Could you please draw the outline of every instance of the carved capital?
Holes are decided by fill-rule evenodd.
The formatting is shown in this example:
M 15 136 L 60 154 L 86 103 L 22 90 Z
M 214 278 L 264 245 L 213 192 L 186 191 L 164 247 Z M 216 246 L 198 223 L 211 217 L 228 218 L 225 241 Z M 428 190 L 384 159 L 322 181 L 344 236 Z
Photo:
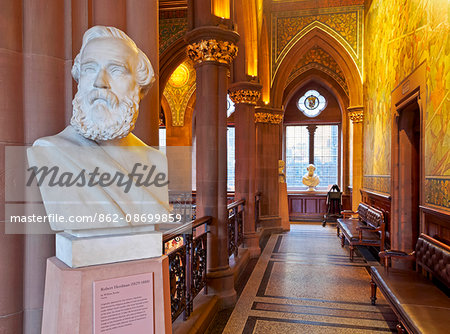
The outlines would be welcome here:
M 349 107 L 348 109 L 348 113 L 349 117 L 353 124 L 354 123 L 362 123 L 363 121 L 363 117 L 364 113 L 363 111 L 363 107 Z
M 194 63 L 201 63 L 207 61 L 217 62 L 229 65 L 233 61 L 237 54 L 238 50 L 237 45 L 231 42 L 213 39 L 209 39 L 207 40 L 201 40 L 197 42 L 192 43 L 188 45 L 187 50 L 188 57 L 194 61 Z
M 241 89 L 239 90 L 231 91 L 230 90 L 229 95 L 232 101 L 237 104 L 238 103 L 244 103 L 254 105 L 256 105 L 261 96 L 261 92 L 256 90 L 245 89 Z
M 259 107 L 257 106 L 255 109 L 255 123 L 265 123 L 277 125 L 281 124 L 283 120 L 283 115 L 284 113 L 282 109 L 276 108 L 267 107 L 263 106 Z
M 256 112 L 255 115 L 255 123 L 262 123 L 279 124 L 282 122 L 283 118 L 283 114 L 278 114 L 262 112 Z
M 349 117 L 353 123 L 362 123 L 363 121 L 363 112 L 361 111 L 358 112 L 354 111 L 353 112 L 349 112 Z

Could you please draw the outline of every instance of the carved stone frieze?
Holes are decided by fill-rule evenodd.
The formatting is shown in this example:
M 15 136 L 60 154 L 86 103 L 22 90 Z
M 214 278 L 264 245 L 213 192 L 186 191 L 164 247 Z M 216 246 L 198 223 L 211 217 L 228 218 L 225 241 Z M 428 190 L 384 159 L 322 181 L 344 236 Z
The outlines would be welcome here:
M 207 61 L 213 61 L 229 65 L 234 59 L 237 55 L 238 50 L 237 46 L 233 43 L 228 41 L 224 41 L 212 39 L 202 40 L 198 42 L 195 42 L 187 46 L 187 53 L 190 59 L 191 59 L 196 63 L 201 63 Z

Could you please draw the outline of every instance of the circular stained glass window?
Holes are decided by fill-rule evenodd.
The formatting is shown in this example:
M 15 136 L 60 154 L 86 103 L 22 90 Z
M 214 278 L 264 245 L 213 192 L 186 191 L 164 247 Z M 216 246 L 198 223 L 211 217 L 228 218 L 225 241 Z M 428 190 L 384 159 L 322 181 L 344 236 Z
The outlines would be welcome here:
M 326 99 L 320 93 L 315 90 L 309 90 L 298 100 L 297 105 L 298 109 L 304 113 L 308 117 L 315 117 L 319 115 L 323 111 L 327 105 Z

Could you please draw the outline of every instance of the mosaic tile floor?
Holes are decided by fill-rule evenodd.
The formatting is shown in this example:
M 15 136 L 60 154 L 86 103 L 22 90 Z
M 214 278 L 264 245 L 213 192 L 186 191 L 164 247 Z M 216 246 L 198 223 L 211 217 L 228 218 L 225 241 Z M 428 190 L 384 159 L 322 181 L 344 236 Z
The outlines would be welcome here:
M 363 258 L 356 254 L 354 261 L 350 263 L 348 249 L 340 247 L 340 242 L 336 235 L 335 227 L 328 226 L 324 228 L 320 225 L 291 225 L 290 233 L 276 234 L 271 236 L 248 281 L 222 333 L 234 334 L 241 333 L 287 333 L 386 333 L 395 332 L 396 318 L 381 294 L 378 294 L 377 306 L 370 305 L 370 277 L 367 271 L 367 264 Z

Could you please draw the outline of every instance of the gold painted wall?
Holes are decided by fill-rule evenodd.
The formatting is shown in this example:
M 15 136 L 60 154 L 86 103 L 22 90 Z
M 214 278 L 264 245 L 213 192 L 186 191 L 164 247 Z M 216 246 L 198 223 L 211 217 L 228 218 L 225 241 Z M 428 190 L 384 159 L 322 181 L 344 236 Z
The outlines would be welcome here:
M 449 208 L 450 170 L 450 67 L 450 2 L 446 0 L 373 0 L 365 19 L 364 70 L 364 100 L 365 104 L 364 137 L 364 188 L 390 193 L 390 168 L 391 154 L 390 150 L 391 124 L 391 91 L 406 77 L 423 62 L 426 61 L 426 73 L 427 93 L 424 113 L 425 131 L 425 199 L 427 203 Z
M 163 94 L 167 101 L 170 107 L 172 119 L 172 126 L 184 126 L 186 108 L 192 95 L 195 91 L 196 85 L 196 73 L 193 64 L 190 60 L 186 60 L 175 69 L 168 81 L 164 89 Z
M 188 23 L 186 10 L 171 10 L 167 11 L 160 11 L 159 18 L 159 37 L 160 49 L 159 51 L 161 55 L 175 42 L 183 37 L 187 30 Z

